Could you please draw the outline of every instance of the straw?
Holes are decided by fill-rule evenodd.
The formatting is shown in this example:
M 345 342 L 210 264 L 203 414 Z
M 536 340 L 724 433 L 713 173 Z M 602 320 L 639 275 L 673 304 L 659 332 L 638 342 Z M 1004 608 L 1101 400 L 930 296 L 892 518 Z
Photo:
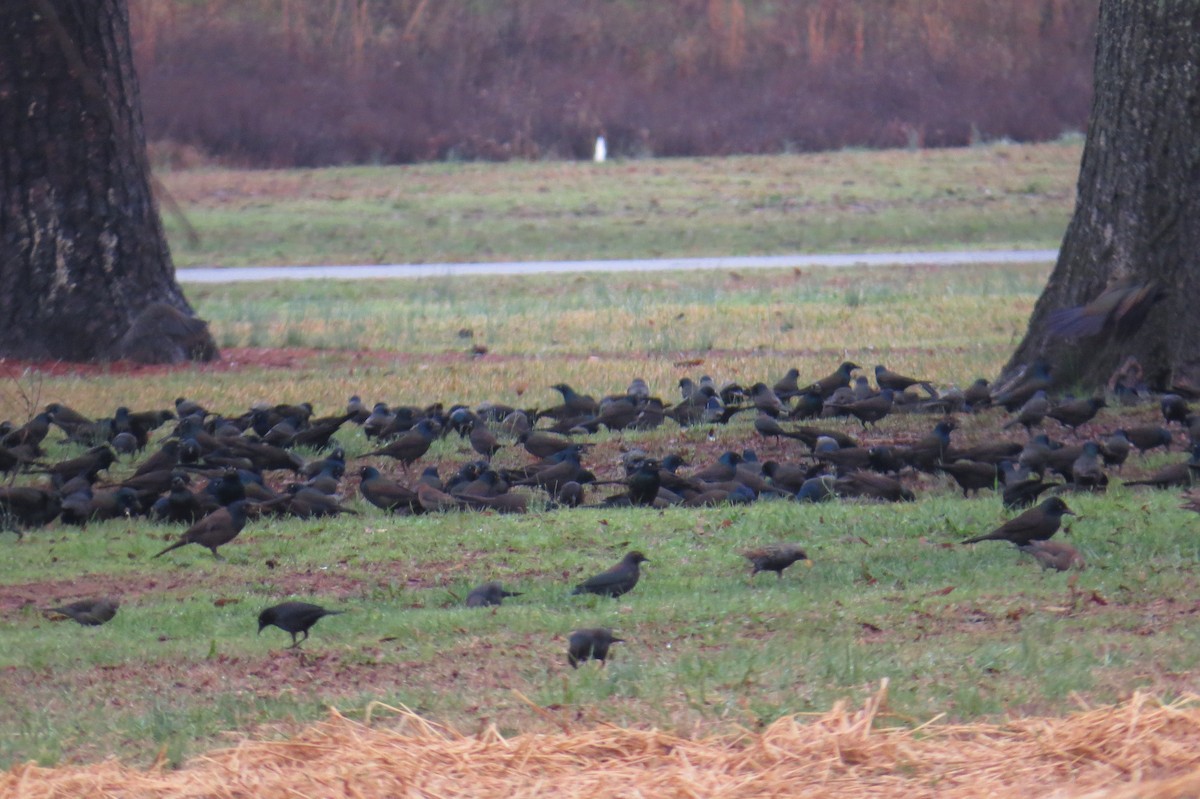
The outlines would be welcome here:
M 1167 704 L 1139 692 L 1119 705 L 1083 711 L 1063 718 L 1021 718 L 998 724 L 946 724 L 935 721 L 916 727 L 888 726 L 886 682 L 861 708 L 851 709 L 844 701 L 819 717 L 783 717 L 760 732 L 742 730 L 692 739 L 655 729 L 629 729 L 606 726 L 504 736 L 493 726 L 469 736 L 422 719 L 407 709 L 373 704 L 364 724 L 331 711 L 328 719 L 283 742 L 248 741 L 198 757 L 177 771 L 132 768 L 114 760 L 83 766 L 45 768 L 23 763 L 0 775 L 0 798 L 45 799 L 52 797 L 188 797 L 277 799 L 284 797 L 588 797 L 884 797 L 1038 796 L 1120 799 L 1200 796 L 1200 696 L 1191 695 Z

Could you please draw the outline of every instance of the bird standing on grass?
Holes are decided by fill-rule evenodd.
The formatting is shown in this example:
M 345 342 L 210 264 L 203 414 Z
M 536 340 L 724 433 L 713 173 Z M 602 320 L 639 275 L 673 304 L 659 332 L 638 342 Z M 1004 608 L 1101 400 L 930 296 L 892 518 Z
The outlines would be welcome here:
M 499 582 L 491 581 L 478 586 L 469 593 L 466 600 L 467 607 L 500 606 L 504 598 L 520 596 L 521 592 L 513 592 L 505 590 Z
M 1083 557 L 1076 548 L 1065 542 L 1057 541 L 1033 541 L 1026 545 L 1019 546 L 1019 550 L 1030 555 L 1045 569 L 1053 569 L 1061 572 L 1073 569 L 1084 570 L 1086 565 Z
M 86 626 L 99 626 L 114 618 L 119 606 L 118 601 L 107 599 L 88 599 L 74 602 L 64 606 L 46 609 L 47 611 L 69 617 L 81 625 Z
M 758 573 L 764 571 L 775 571 L 778 578 L 782 578 L 782 571 L 798 561 L 804 561 L 811 564 L 802 548 L 794 544 L 776 544 L 743 551 L 741 554 L 753 564 L 752 578 Z
M 217 552 L 218 547 L 230 542 L 241 532 L 246 522 L 246 500 L 238 500 L 225 507 L 218 508 L 202 518 L 186 530 L 178 540 L 153 556 L 155 558 L 185 545 L 195 543 L 210 549 L 215 559 L 224 560 Z
M 964 540 L 963 544 L 975 543 L 987 540 L 1002 540 L 1011 542 L 1018 546 L 1028 545 L 1034 541 L 1043 541 L 1052 537 L 1060 527 L 1063 515 L 1075 515 L 1060 497 L 1050 497 L 1037 506 L 1015 517 L 989 533 Z
M 309 635 L 309 629 L 324 616 L 341 614 L 345 611 L 330 610 L 314 604 L 296 601 L 289 601 L 262 610 L 258 618 L 258 633 L 260 634 L 265 627 L 273 625 L 291 634 L 293 643 L 290 648 L 297 648 Z M 303 637 L 297 640 L 297 633 L 301 633 Z
M 640 575 L 639 564 L 648 560 L 640 551 L 632 551 L 625 555 L 623 559 L 613 567 L 586 580 L 577 586 L 572 593 L 576 595 L 589 593 L 616 598 L 632 590 L 638 582 Z
M 567 657 L 568 663 L 574 668 L 578 668 L 579 663 L 592 659 L 600 661 L 603 666 L 606 662 L 609 649 L 613 643 L 623 642 L 625 640 L 614 636 L 611 629 L 605 628 L 587 628 L 574 631 L 570 636 Z

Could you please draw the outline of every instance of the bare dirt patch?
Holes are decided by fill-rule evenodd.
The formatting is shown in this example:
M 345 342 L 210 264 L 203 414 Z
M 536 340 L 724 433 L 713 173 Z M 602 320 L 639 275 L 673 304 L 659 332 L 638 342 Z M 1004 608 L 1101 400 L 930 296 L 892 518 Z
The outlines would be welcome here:
M 18 584 L 0 585 L 0 613 L 9 613 L 29 606 L 46 607 L 79 598 L 106 597 L 129 599 L 152 594 L 173 594 L 186 592 L 205 581 L 200 574 L 181 573 L 166 575 L 154 575 L 132 574 L 116 575 L 106 574 L 81 575 L 67 579 L 37 581 Z

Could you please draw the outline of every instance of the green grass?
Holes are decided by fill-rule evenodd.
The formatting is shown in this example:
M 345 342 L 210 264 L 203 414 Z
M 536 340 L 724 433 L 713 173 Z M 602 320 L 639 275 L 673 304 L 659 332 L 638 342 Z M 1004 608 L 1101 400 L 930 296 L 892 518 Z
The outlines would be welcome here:
M 20 544 L 5 535 L 4 597 L 34 590 L 43 603 L 95 591 L 125 596 L 116 620 L 96 630 L 43 620 L 35 605 L 20 607 L 0 620 L 0 695 L 9 711 L 0 722 L 0 761 L 78 761 L 118 754 L 146 763 L 163 751 L 174 764 L 222 740 L 226 730 L 275 736 L 321 716 L 330 704 L 354 716 L 375 700 L 410 708 L 468 731 L 491 719 L 506 733 L 541 728 L 544 723 L 517 694 L 560 713 L 596 721 L 691 730 L 728 724 L 760 725 L 786 714 L 824 710 L 839 698 L 864 699 L 887 677 L 893 719 L 925 720 L 940 712 L 963 721 L 1015 713 L 1061 713 L 1079 703 L 1113 702 L 1138 686 L 1165 693 L 1182 690 L 1200 652 L 1190 621 L 1200 540 L 1173 493 L 1113 489 L 1106 495 L 1067 498 L 1079 515 L 1069 535 L 1090 563 L 1072 592 L 1064 575 L 1043 572 L 1006 544 L 947 545 L 1007 518 L 993 495 L 964 501 L 944 479 L 926 478 L 915 504 L 889 506 L 846 502 L 816 507 L 769 501 L 747 508 L 550 511 L 519 518 L 470 513 L 396 519 L 352 499 L 362 516 L 309 522 L 254 521 L 217 563 L 197 546 L 149 559 L 176 531 L 140 522 L 108 522 L 83 531 L 59 528 L 30 533 Z M 272 628 L 256 636 L 257 610 L 287 597 L 307 598 L 350 612 L 320 621 L 302 655 L 281 651 L 289 637 Z M 571 586 L 634 547 L 651 557 L 635 592 L 616 601 L 568 595 Z M 624 637 L 607 669 L 570 670 L 564 662 L 565 634 L 576 627 L 610 625 Z M 738 549 L 779 540 L 802 541 L 815 565 L 750 580 Z M 526 592 L 494 612 L 463 609 L 458 598 L 488 578 Z M 664 431 L 627 437 L 624 443 L 689 452 L 705 434 Z M 929 420 L 888 419 L 879 439 L 916 434 Z M 749 440 L 748 419 L 720 432 L 726 446 L 770 446 Z M 984 437 L 1000 416 L 967 420 L 959 436 Z M 447 463 L 466 459 L 454 442 L 440 442 L 435 457 Z M 1180 456 L 1166 453 L 1127 467 L 1139 474 Z M 618 436 L 601 437 L 600 468 L 614 458 Z M 351 453 L 367 449 L 360 433 L 344 439 Z M 525 462 L 517 452 L 503 452 L 501 463 Z
M 1200 644 L 1192 622 L 1199 540 L 1175 493 L 1114 488 L 1104 496 L 1072 496 L 1071 539 L 1090 563 L 1073 588 L 1002 544 L 952 545 L 1007 518 L 994 495 L 965 501 L 944 478 L 923 478 L 910 505 L 761 503 L 747 508 L 539 511 L 522 518 L 477 514 L 395 519 L 351 498 L 363 515 L 311 522 L 254 521 L 218 562 L 195 546 L 150 559 L 178 530 L 125 521 L 0 536 L 5 563 L 0 579 L 0 762 L 90 762 L 113 754 L 146 764 L 162 754 L 172 764 L 243 735 L 284 736 L 334 707 L 359 719 L 372 700 L 408 707 L 469 732 L 493 722 L 505 733 L 550 728 L 522 697 L 565 719 L 697 731 L 761 725 L 788 713 L 823 711 L 842 698 L 860 701 L 889 679 L 889 721 L 920 723 L 940 713 L 962 720 L 1062 713 L 1146 688 L 1166 697 L 1192 689 Z M 996 374 L 1020 336 L 1049 269 L 1044 265 L 562 277 L 189 287 L 189 296 L 224 347 L 307 347 L 278 369 L 238 366 L 256 353 L 231 348 L 223 364 L 130 374 L 100 369 L 57 374 L 6 372 L 0 383 L 0 418 L 24 419 L 30 408 L 59 400 L 95 416 L 119 406 L 166 407 L 179 395 L 234 414 L 257 402 L 312 400 L 320 414 L 335 412 L 353 392 L 370 401 L 550 404 L 560 379 L 596 395 L 619 391 L 636 375 L 668 398 L 682 376 L 771 382 L 792 365 L 814 380 L 845 358 L 926 376 L 942 386 Z M 494 244 L 492 257 L 570 257 L 568 252 L 648 255 L 791 250 L 812 234 L 812 249 L 859 249 L 851 220 L 874 232 L 893 210 L 910 218 L 881 230 L 879 246 L 902 246 L 896 231 L 929 225 L 922 248 L 997 241 L 1053 246 L 1065 222 L 1077 144 L 912 154 L 847 153 L 782 159 L 613 164 L 609 172 L 562 164 L 463 165 L 242 175 L 236 193 L 216 194 L 231 175 L 215 172 L 168 175 L 212 246 L 226 257 L 182 256 L 223 262 L 482 259 L 473 241 L 501 242 L 519 207 L 531 226 L 519 245 Z M 722 447 L 754 446 L 766 457 L 797 459 L 800 447 L 755 440 L 749 418 L 739 418 L 709 443 L 706 429 L 599 435 L 588 463 L 610 475 L 622 447 L 677 452 L 701 463 Z M 290 596 L 349 611 L 319 623 L 301 653 L 282 651 L 289 637 L 274 628 L 255 635 L 258 610 Z M 569 596 L 570 587 L 635 546 L 652 558 L 635 592 L 616 601 Z M 623 638 L 607 668 L 569 669 L 563 657 L 567 632 L 592 625 L 611 625 Z M 102 592 L 123 597 L 118 617 L 98 630 L 45 620 L 40 606 Z M 804 543 L 815 565 L 750 580 L 738 549 L 779 539 Z M 470 587 L 491 578 L 526 592 L 494 613 L 459 606 Z M 925 416 L 886 419 L 866 440 L 911 439 L 932 425 Z M 995 412 L 962 420 L 961 441 L 989 440 L 1004 416 Z M 1104 410 L 1101 426 L 1154 421 L 1149 408 Z M 446 467 L 470 457 L 459 441 L 443 440 L 428 457 Z M 1142 475 L 1182 455 L 1158 453 L 1129 462 L 1125 473 Z M 1022 239 L 1002 220 L 1019 218 L 1056 230 Z M 374 252 L 351 218 L 394 234 Z M 352 455 L 369 449 L 356 431 L 340 437 Z M 210 211 L 245 227 L 241 234 L 208 223 Z M 321 250 L 305 236 L 324 217 Z M 498 462 L 515 466 L 528 458 L 505 449 Z M 400 222 L 369 218 L 389 203 Z M 51 458 L 75 453 L 55 444 Z
M 963 149 L 904 151 L 868 151 L 726 158 L 619 161 L 604 164 L 549 162 L 478 163 L 256 172 L 213 169 L 161 173 L 161 180 L 200 237 L 188 239 L 181 219 L 167 213 L 165 221 L 176 265 L 332 264 L 587 259 L 975 247 L 1053 247 L 1059 244 L 1072 208 L 1082 143 L 1074 140 L 1038 145 L 1001 144 Z

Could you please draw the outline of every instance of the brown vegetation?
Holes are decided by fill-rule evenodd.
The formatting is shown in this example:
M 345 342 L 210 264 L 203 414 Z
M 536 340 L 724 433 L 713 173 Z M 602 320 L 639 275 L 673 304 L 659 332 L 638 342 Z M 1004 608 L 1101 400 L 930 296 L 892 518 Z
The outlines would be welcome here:
M 1033 795 L 1108 797 L 1195 795 L 1198 785 L 1200 713 L 1193 695 L 1166 706 L 1139 692 L 1122 705 L 1084 711 L 1063 719 L 1020 718 L 1007 723 L 958 726 L 929 723 L 916 730 L 887 726 L 886 684 L 860 711 L 841 704 L 817 719 L 782 718 L 760 732 L 690 738 L 658 731 L 598 727 L 580 729 L 555 708 L 535 710 L 562 727 L 561 733 L 502 736 L 493 725 L 476 735 L 461 735 L 429 724 L 402 710 L 397 728 L 363 726 L 333 712 L 330 720 L 284 742 L 250 742 L 208 754 L 179 772 L 133 770 L 112 760 L 91 766 L 48 769 L 23 764 L 0 776 L 0 792 L 27 797 L 118 795 L 136 797 L 351 795 L 365 797 L 408 795 L 605 797 L 637 795 L 738 797 L 799 795 L 847 797 Z M 372 708 L 380 716 L 393 709 L 377 705 Z
M 668 3 L 532 0 L 509 3 L 411 0 L 316 2 L 130 0 L 148 135 L 178 153 L 195 148 L 229 163 L 264 166 L 589 156 L 596 134 L 606 133 L 611 155 L 699 156 L 869 146 L 960 146 L 981 137 L 1041 140 L 1084 126 L 1088 108 L 1097 0 L 1017 0 L 1012 3 L 951 3 L 812 0 L 777 5 L 744 0 L 676 0 Z

